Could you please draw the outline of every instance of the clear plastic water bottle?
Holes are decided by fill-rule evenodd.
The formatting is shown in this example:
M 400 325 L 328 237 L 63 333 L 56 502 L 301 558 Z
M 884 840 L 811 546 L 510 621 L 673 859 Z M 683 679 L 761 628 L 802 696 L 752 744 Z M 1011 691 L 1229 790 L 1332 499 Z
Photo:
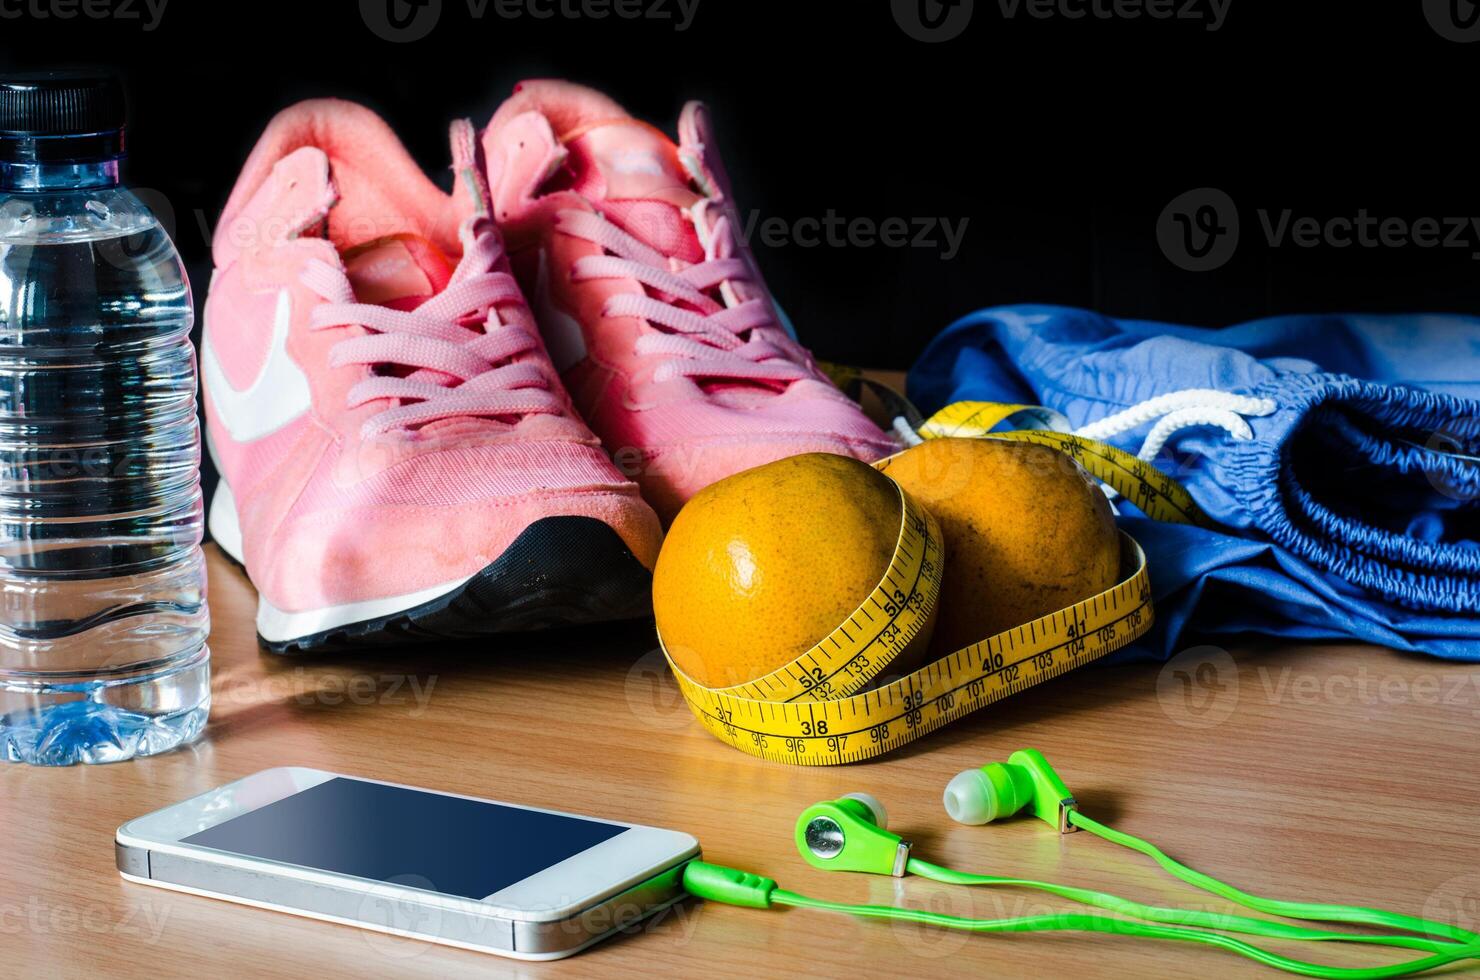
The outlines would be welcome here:
M 137 197 L 119 185 L 125 102 L 116 79 L 80 73 L 0 75 L 0 755 L 7 760 L 46 765 L 107 762 L 165 751 L 199 736 L 209 710 L 209 651 L 202 531 L 192 298 L 183 265 L 168 235 Z

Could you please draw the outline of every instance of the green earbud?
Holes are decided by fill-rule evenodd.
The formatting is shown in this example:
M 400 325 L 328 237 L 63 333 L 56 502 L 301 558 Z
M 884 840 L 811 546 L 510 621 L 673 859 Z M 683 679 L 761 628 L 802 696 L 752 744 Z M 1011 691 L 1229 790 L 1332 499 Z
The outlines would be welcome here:
M 1007 763 L 991 763 L 983 767 L 964 771 L 951 780 L 944 793 L 944 805 L 951 818 L 964 824 L 981 825 L 1016 813 L 1030 805 L 1034 815 L 1067 834 L 1078 829 L 1069 819 L 1068 813 L 1077 808 L 1075 799 L 1042 754 L 1037 749 L 1023 749 L 1012 754 Z
M 853 793 L 836 800 L 817 803 L 803 811 L 796 822 L 795 839 L 799 853 L 809 863 L 822 870 L 843 870 L 903 876 L 911 845 L 887 830 L 887 813 L 876 799 L 866 793 Z

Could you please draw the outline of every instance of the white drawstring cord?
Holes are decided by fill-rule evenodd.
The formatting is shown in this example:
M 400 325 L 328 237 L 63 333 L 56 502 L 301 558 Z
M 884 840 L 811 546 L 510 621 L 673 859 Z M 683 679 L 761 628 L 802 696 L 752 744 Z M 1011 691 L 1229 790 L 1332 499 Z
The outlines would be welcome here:
M 1278 406 L 1272 399 L 1239 395 L 1212 389 L 1185 389 L 1154 397 L 1075 430 L 1074 435 L 1102 441 L 1156 420 L 1137 454 L 1138 458 L 1149 462 L 1155 459 L 1172 435 L 1183 429 L 1199 426 L 1214 426 L 1224 429 L 1234 440 L 1245 441 L 1253 439 L 1253 432 L 1243 416 L 1267 416 L 1274 413 Z M 893 419 L 892 430 L 906 447 L 918 445 L 924 440 L 902 415 Z
M 1137 454 L 1138 458 L 1149 461 L 1155 458 L 1173 434 L 1184 428 L 1209 425 L 1224 429 L 1234 440 L 1245 441 L 1253 439 L 1253 433 L 1243 416 L 1266 416 L 1274 413 L 1278 406 L 1273 400 L 1233 394 L 1213 389 L 1186 389 L 1154 397 L 1076 430 L 1075 435 L 1103 441 L 1157 419 Z

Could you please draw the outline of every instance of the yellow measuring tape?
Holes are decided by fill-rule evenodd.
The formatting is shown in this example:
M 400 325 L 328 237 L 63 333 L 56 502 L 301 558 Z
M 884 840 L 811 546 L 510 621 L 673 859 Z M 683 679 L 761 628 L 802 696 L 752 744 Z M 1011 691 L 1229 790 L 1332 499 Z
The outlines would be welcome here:
M 1136 505 L 1148 518 L 1176 523 L 1207 524 L 1207 520 L 1185 489 L 1150 463 L 1109 444 L 1069 434 L 1066 421 L 1057 413 L 1043 407 L 967 401 L 950 404 L 925 421 L 918 430 L 922 438 L 971 437 L 1034 443 L 1057 449 L 1076 461 L 1090 473 Z M 996 432 L 992 430 L 1003 423 L 1030 422 L 1033 428 Z
M 707 688 L 686 675 L 663 648 L 684 697 L 699 721 L 720 740 L 753 755 L 790 764 L 825 765 L 855 762 L 880 756 L 975 710 L 1118 649 L 1146 632 L 1153 616 L 1145 558 L 1139 544 L 1122 532 L 1122 580 L 1103 593 L 960 650 L 892 681 L 889 668 L 924 627 L 938 603 L 944 564 L 940 529 L 935 519 L 900 487 L 902 521 L 893 558 L 881 581 L 848 619 L 797 659 L 767 676 L 729 688 Z M 1202 523 L 1202 514 L 1182 487 L 1153 467 L 1114 447 L 1046 428 L 991 431 L 1002 422 L 1056 425 L 1055 414 L 1038 407 L 964 402 L 948 406 L 919 427 L 922 438 L 964 436 L 1036 443 L 1063 451 L 1150 516 L 1180 523 Z

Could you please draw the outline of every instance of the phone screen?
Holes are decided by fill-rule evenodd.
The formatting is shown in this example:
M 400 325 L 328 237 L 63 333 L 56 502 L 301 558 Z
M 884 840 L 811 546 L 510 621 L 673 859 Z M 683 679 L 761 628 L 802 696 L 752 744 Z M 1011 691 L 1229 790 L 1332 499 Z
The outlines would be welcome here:
M 530 810 L 353 779 L 337 777 L 187 837 L 183 842 L 253 857 L 479 900 L 626 831 L 627 827 L 594 820 Z

